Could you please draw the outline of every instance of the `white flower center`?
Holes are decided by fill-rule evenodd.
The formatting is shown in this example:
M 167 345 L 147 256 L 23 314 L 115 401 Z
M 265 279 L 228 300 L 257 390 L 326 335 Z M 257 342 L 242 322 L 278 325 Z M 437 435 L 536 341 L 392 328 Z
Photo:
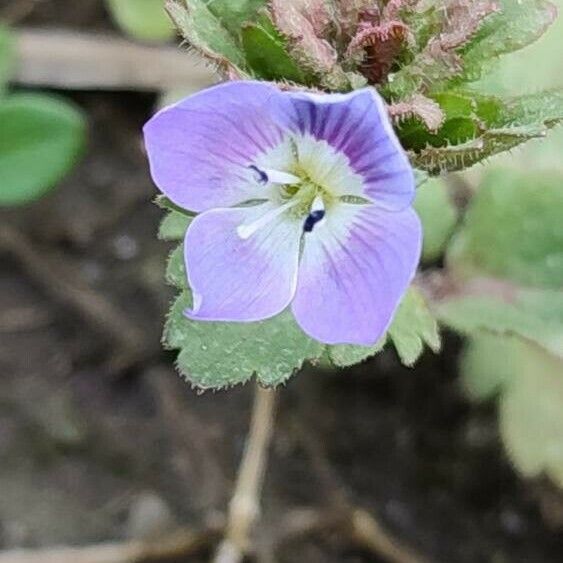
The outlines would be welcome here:
M 343 154 L 338 152 L 326 142 L 307 137 L 288 138 L 278 146 L 261 155 L 249 167 L 258 183 L 264 186 L 266 199 L 276 204 L 276 208 L 267 212 L 261 217 L 251 222 L 240 225 L 236 230 L 241 239 L 247 239 L 263 227 L 288 212 L 303 219 L 303 229 L 305 233 L 310 232 L 323 222 L 328 209 L 344 198 L 359 198 L 364 199 L 362 178 L 352 170 L 348 158 Z

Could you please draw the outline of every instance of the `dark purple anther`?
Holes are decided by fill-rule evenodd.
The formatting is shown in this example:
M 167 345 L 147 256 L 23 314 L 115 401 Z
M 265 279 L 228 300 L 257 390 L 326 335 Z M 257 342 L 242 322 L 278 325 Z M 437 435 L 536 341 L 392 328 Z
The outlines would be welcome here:
M 262 170 L 255 165 L 250 165 L 249 168 L 250 169 L 255 173 L 255 177 L 258 182 L 263 185 L 267 184 L 269 180 L 268 175 Z
M 323 210 L 317 210 L 310 213 L 307 217 L 304 224 L 304 231 L 308 233 L 313 231 L 315 225 L 321 221 L 325 216 L 326 212 Z

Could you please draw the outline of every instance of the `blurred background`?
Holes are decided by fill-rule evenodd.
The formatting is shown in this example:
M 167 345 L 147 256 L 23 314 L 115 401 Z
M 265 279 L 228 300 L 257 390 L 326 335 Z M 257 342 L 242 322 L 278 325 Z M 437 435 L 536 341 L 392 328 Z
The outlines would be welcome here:
M 156 192 L 149 176 L 141 136 L 142 125 L 160 105 L 213 83 L 214 76 L 179 44 L 158 0 L 0 0 L 0 562 L 9 563 L 11 549 L 156 542 L 177 529 L 182 537 L 197 538 L 176 561 L 207 561 L 222 524 L 247 433 L 252 387 L 198 395 L 174 373 L 174 354 L 162 351 L 160 340 L 164 316 L 173 295 L 163 276 L 171 245 L 156 238 L 162 211 L 152 203 Z M 547 297 L 541 304 L 550 320 L 528 326 L 546 342 L 545 348 L 512 338 L 472 332 L 466 338 L 444 331 L 442 353 L 427 352 L 412 370 L 401 366 L 392 347 L 356 368 L 335 371 L 306 369 L 282 390 L 255 551 L 259 562 L 329 562 L 557 563 L 563 558 L 563 317 Z M 563 127 L 548 137 L 463 174 L 430 181 L 420 189 L 416 205 L 425 225 L 424 268 L 430 271 L 472 244 L 485 246 L 494 235 L 499 254 L 485 259 L 525 285 L 532 278 L 555 296 L 561 289 L 562 248 L 547 251 L 547 231 L 561 235 L 563 176 Z M 487 92 L 520 94 L 563 85 L 563 23 L 561 19 L 537 44 L 502 60 L 478 86 Z M 369 511 L 401 548 L 392 557 L 351 533 L 342 517 L 343 504 Z M 526 233 L 541 246 L 522 248 L 520 263 L 505 264 L 500 255 L 509 254 Z

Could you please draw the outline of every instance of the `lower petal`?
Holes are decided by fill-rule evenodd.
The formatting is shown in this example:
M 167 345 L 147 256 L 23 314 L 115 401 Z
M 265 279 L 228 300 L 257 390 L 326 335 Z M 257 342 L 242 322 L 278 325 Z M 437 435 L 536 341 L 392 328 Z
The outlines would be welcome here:
M 328 213 L 324 222 L 318 224 L 312 232 L 305 235 L 305 241 L 296 294 L 292 307 L 296 319 L 304 331 L 315 339 L 328 344 L 341 344 L 374 345 L 387 330 L 402 297 L 413 279 L 420 258 L 422 234 L 419 220 L 413 209 L 397 212 L 388 212 L 374 206 L 340 204 Z
M 301 223 L 287 214 L 275 218 L 246 239 L 241 238 L 236 229 L 244 224 L 252 223 L 276 207 L 272 202 L 250 207 L 210 210 L 198 216 L 189 227 L 185 241 L 185 258 L 189 284 L 194 295 L 194 309 L 185 313 L 191 318 L 203 320 L 247 322 L 262 320 L 278 314 L 288 306 L 294 295 L 296 286 L 300 239 L 302 234 Z

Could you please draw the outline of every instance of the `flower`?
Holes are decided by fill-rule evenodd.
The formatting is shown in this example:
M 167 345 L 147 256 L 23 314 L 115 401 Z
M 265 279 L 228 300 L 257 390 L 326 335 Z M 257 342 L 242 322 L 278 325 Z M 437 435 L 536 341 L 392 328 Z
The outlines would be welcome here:
M 282 92 L 271 84 L 249 81 L 236 81 L 210 88 L 157 113 L 145 126 L 145 138 L 153 179 L 162 192 L 177 206 L 199 214 L 189 226 L 185 240 L 185 260 L 189 285 L 193 292 L 193 309 L 185 312 L 189 318 L 205 321 L 253 322 L 273 317 L 290 306 L 298 324 L 309 336 L 324 343 L 372 345 L 385 333 L 400 301 L 413 278 L 421 254 L 421 225 L 411 206 L 415 189 L 413 170 L 391 126 L 382 99 L 371 87 L 348 94 L 323 95 L 300 92 Z

